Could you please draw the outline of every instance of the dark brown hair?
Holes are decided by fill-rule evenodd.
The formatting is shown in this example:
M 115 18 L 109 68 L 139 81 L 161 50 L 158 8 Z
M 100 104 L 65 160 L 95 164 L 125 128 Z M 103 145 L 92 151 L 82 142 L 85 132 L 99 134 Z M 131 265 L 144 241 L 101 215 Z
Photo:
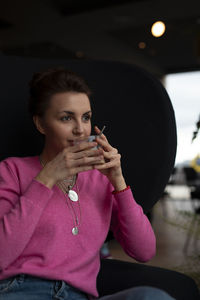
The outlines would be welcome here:
M 57 93 L 68 92 L 72 92 L 85 93 L 88 97 L 90 99 L 91 92 L 88 86 L 82 77 L 75 73 L 69 70 L 67 70 L 61 67 L 49 69 L 45 70 L 47 71 L 43 71 L 33 74 L 32 79 L 29 84 L 30 88 L 29 109 L 31 116 L 38 115 L 43 118 L 45 112 L 48 108 L 50 99 L 53 95 Z

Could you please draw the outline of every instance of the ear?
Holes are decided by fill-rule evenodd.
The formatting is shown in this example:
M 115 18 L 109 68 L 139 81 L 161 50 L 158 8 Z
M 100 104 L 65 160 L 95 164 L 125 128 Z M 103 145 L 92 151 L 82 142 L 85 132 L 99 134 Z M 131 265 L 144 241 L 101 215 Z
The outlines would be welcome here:
M 37 129 L 41 134 L 45 135 L 45 130 L 43 125 L 41 124 L 43 123 L 41 117 L 37 116 L 39 115 L 34 115 L 33 117 L 33 121 Z

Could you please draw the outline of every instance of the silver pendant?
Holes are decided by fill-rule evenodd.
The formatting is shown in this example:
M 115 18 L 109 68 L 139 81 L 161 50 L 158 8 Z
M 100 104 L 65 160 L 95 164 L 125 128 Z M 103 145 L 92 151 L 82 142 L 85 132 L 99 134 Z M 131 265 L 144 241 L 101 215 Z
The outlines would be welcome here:
M 78 200 L 78 195 L 75 191 L 71 190 L 69 190 L 68 195 L 71 201 L 77 202 Z
M 78 233 L 78 227 L 77 226 L 73 228 L 72 229 L 72 233 L 73 235 L 77 235 Z

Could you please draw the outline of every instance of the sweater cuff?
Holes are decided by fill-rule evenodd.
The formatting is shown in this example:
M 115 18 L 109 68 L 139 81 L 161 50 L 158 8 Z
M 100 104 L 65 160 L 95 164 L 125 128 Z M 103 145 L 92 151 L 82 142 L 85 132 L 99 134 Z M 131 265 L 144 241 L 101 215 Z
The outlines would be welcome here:
M 124 189 L 119 191 L 114 191 L 116 190 L 112 191 L 112 193 L 113 195 L 118 194 L 130 189 L 130 186 L 128 186 Z

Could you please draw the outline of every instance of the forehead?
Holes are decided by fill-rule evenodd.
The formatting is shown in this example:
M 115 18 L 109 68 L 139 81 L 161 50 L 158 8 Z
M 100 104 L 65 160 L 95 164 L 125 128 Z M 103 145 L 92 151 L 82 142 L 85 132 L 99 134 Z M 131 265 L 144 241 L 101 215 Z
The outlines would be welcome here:
M 49 109 L 52 110 L 57 111 L 61 112 L 59 111 L 69 110 L 75 112 L 82 111 L 87 110 L 85 111 L 91 110 L 90 102 L 88 97 L 87 95 L 83 93 L 71 92 L 67 92 L 63 93 L 58 93 L 56 94 L 51 97 Z

